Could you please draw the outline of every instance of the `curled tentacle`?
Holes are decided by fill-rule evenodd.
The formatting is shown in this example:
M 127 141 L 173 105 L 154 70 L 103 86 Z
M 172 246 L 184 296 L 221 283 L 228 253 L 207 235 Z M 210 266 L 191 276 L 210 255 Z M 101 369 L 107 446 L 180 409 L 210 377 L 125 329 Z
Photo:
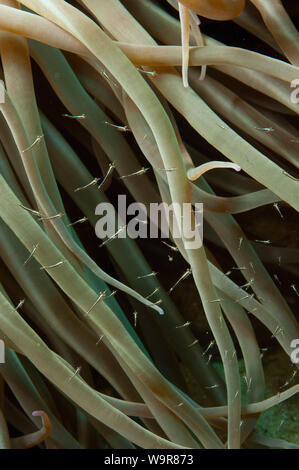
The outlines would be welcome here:
M 193 11 L 201 16 L 214 20 L 230 20 L 236 17 L 241 13 L 244 8 L 245 4 L 245 0 L 180 0 L 182 4 L 189 8 Z
M 241 167 L 238 165 L 234 163 L 228 162 L 215 161 L 211 161 L 194 168 L 190 168 L 187 172 L 188 179 L 191 181 L 195 181 L 196 180 L 205 173 L 213 169 L 220 168 L 231 168 L 235 170 L 236 171 L 240 171 Z
M 42 428 L 35 432 L 19 437 L 11 439 L 11 447 L 14 449 L 26 449 L 34 447 L 38 445 L 48 438 L 52 431 L 52 425 L 50 420 L 47 414 L 44 411 L 40 410 L 32 412 L 32 416 L 40 416 L 42 420 Z

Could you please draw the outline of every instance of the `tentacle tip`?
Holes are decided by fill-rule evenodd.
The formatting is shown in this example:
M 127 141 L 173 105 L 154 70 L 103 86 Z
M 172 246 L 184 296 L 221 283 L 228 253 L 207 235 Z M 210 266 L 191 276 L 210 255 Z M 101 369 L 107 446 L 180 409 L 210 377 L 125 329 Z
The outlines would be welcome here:
M 183 81 L 183 86 L 185 89 L 189 88 L 189 84 L 188 79 L 184 78 Z
M 191 13 L 195 22 L 196 25 L 199 26 L 201 25 L 201 20 L 199 16 L 192 10 L 191 9 Z
M 161 315 L 164 315 L 165 314 L 164 310 L 160 307 L 156 307 L 157 312 Z

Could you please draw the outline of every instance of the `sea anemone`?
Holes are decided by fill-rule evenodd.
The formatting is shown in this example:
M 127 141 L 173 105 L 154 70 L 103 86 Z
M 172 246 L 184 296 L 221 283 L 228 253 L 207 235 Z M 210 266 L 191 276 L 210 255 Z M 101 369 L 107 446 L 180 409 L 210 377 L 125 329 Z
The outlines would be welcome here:
M 287 433 L 291 424 L 285 423 L 286 434 L 260 430 L 268 409 L 275 409 L 299 391 L 296 379 L 299 339 L 299 327 L 293 307 L 298 306 L 298 238 L 293 234 L 298 226 L 298 140 L 299 36 L 294 23 L 299 10 L 279 0 L 105 0 L 0 0 L 0 174 L 1 258 L 0 319 L 0 448 L 97 449 L 231 449 L 265 447 L 295 448 L 299 442 Z M 129 216 L 134 216 L 142 237 L 132 237 L 117 202 L 122 195 L 131 205 Z M 155 220 L 150 209 L 162 205 L 175 208 L 167 239 L 162 219 Z M 272 385 L 268 364 L 274 353 L 284 363 L 279 382 Z M 187 226 L 201 235 L 197 246 L 191 245 L 184 231 Z M 117 229 L 109 236 L 100 236 L 104 221 Z M 204 229 L 196 211 L 203 204 Z M 103 208 L 115 208 L 103 219 Z

